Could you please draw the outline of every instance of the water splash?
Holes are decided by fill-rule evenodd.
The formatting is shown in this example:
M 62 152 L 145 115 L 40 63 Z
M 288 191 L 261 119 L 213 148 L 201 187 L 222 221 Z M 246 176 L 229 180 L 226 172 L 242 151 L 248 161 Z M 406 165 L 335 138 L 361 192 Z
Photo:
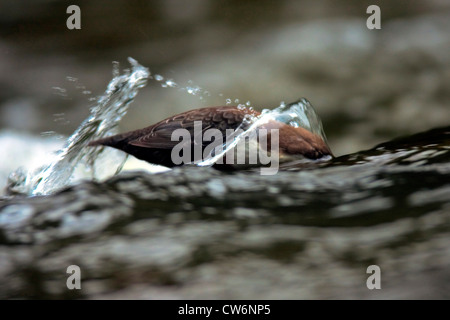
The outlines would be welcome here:
M 181 88 L 182 91 L 186 91 L 189 94 L 194 96 L 198 96 L 201 101 L 205 100 L 206 99 L 211 96 L 210 92 L 201 87 L 197 85 L 191 80 L 189 80 L 187 86 Z
M 321 120 L 311 103 L 306 99 L 306 98 L 302 98 L 297 101 L 289 104 L 281 102 L 279 107 L 272 110 L 270 109 L 266 109 L 262 111 L 262 114 L 269 114 L 274 117 L 273 119 L 287 124 L 294 127 L 301 127 L 319 136 L 328 144 Z
M 283 101 L 278 108 L 272 109 L 264 109 L 259 116 L 246 115 L 243 122 L 236 130 L 236 134 L 227 138 L 228 142 L 222 146 L 222 151 L 215 154 L 211 154 L 206 158 L 200 161 L 194 163 L 199 166 L 211 166 L 223 158 L 229 152 L 239 144 L 247 139 L 251 141 L 257 139 L 257 129 L 270 121 L 278 121 L 294 127 L 301 127 L 319 136 L 328 144 L 320 118 L 309 101 L 305 98 L 302 98 L 297 101 L 286 105 Z M 238 104 L 237 109 L 254 109 L 251 107 L 246 107 L 251 103 L 247 101 L 246 105 L 242 104 Z M 330 160 L 331 156 L 325 156 L 322 160 Z M 306 162 L 314 162 L 314 160 L 307 159 Z M 240 102 L 237 98 L 235 101 Z
M 54 90 L 54 94 L 64 98 L 68 97 L 67 96 L 67 89 L 60 87 L 55 87 L 57 86 L 51 88 Z
M 189 80 L 185 86 L 180 85 L 172 79 L 167 79 L 163 76 L 159 74 L 156 74 L 151 78 L 161 83 L 161 87 L 166 88 L 176 88 L 180 91 L 186 92 L 188 94 L 193 96 L 197 96 L 201 101 L 205 100 L 212 95 L 211 94 L 211 93 L 205 89 L 196 84 L 191 80 Z
M 51 163 L 37 172 L 24 172 L 24 169 L 19 169 L 11 174 L 8 182 L 10 191 L 20 193 L 32 195 L 42 195 L 49 194 L 69 184 L 78 168 L 83 164 L 93 169 L 92 176 L 96 175 L 94 165 L 100 154 L 107 150 L 100 148 L 86 148 L 87 143 L 91 140 L 98 139 L 114 133 L 119 122 L 127 112 L 130 104 L 134 99 L 139 89 L 145 86 L 150 75 L 149 70 L 139 64 L 136 60 L 129 58 L 128 60 L 131 65 L 131 70 L 126 70 L 123 74 L 119 74 L 117 62 L 113 73 L 114 77 L 109 84 L 105 93 L 98 99 L 96 104 L 91 109 L 91 114 L 68 139 L 66 144 L 57 154 Z M 116 162 L 113 168 L 116 172 L 120 171 L 126 159 L 124 155 L 121 161 Z
M 227 138 L 227 142 L 221 146 L 221 151 L 215 154 L 211 154 L 204 159 L 193 163 L 199 166 L 205 167 L 212 166 L 225 157 L 227 153 L 231 151 L 236 148 L 239 143 L 244 142 L 247 137 L 249 141 L 256 141 L 257 135 L 257 128 L 273 119 L 268 113 L 266 114 L 262 114 L 259 116 L 254 116 L 248 115 L 235 131 L 235 133 Z M 246 127 L 246 129 L 242 129 Z
M 145 86 L 149 78 L 159 82 L 163 88 L 176 88 L 191 95 L 198 96 L 201 100 L 211 95 L 208 91 L 196 85 L 190 79 L 187 86 L 181 86 L 171 79 L 166 79 L 161 75 L 157 74 L 152 77 L 148 69 L 140 65 L 134 59 L 130 58 L 131 70 L 125 70 L 121 75 L 118 62 L 113 62 L 113 78 L 109 84 L 105 93 L 97 99 L 97 103 L 91 108 L 91 114 L 68 139 L 65 146 L 57 153 L 51 163 L 38 170 L 27 171 L 21 168 L 11 174 L 8 183 L 8 188 L 11 193 L 18 193 L 32 195 L 46 195 L 71 184 L 79 176 L 86 179 L 87 173 L 77 175 L 81 170 L 89 171 L 92 179 L 101 179 L 117 173 L 121 170 L 127 158 L 127 154 L 111 148 L 87 148 L 87 143 L 116 133 L 116 127 L 128 110 L 129 105 L 134 99 L 139 89 Z M 258 127 L 272 120 L 279 121 L 295 127 L 302 127 L 322 137 L 326 141 L 321 122 L 309 101 L 303 98 L 298 101 L 287 105 L 283 102 L 274 110 L 264 109 L 259 117 L 247 115 L 236 134 L 223 147 L 221 151 L 195 163 L 199 166 L 212 166 L 228 152 L 245 139 L 256 140 Z M 251 102 L 240 103 L 239 99 L 228 99 L 225 104 L 237 104 L 238 108 L 252 110 Z M 68 77 L 68 81 L 78 83 L 78 78 Z M 61 94 L 66 94 L 65 89 L 54 87 Z M 79 89 L 88 94 L 86 88 L 79 83 Z

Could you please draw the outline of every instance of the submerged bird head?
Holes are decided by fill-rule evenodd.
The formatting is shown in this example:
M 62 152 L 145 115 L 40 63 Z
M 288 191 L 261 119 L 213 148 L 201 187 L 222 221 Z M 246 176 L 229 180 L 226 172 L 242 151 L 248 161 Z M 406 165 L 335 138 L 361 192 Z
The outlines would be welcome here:
M 278 129 L 279 149 L 280 157 L 283 157 L 287 162 L 290 158 L 294 159 L 299 157 L 311 159 L 319 159 L 325 156 L 332 156 L 332 152 L 322 137 L 307 130 L 301 127 L 294 127 L 278 121 L 270 121 L 260 127 L 269 130 Z

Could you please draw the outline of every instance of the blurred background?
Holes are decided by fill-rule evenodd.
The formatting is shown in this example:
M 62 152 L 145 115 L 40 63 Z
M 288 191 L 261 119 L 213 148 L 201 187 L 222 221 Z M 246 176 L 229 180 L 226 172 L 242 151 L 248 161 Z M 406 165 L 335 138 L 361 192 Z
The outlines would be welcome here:
M 132 57 L 155 73 L 176 81 L 182 88 L 191 81 L 211 94 L 201 99 L 176 88 L 162 88 L 160 83 L 153 80 L 141 91 L 121 125 L 121 131 L 145 127 L 173 114 L 194 108 L 212 105 L 224 105 L 227 98 L 244 103 L 248 101 L 257 109 L 277 107 L 282 101 L 288 103 L 304 96 L 312 102 L 323 121 L 328 140 L 335 156 L 370 148 L 376 144 L 395 137 L 450 124 L 450 2 L 446 0 L 349 1 L 242 0 L 118 0 L 114 1 L 0 0 L 0 132 L 28 133 L 38 136 L 43 132 L 52 131 L 69 136 L 89 113 L 93 98 L 102 94 L 112 77 L 112 61 L 119 61 L 121 69 L 129 67 L 126 57 Z M 369 30 L 366 26 L 367 6 L 377 4 L 381 10 L 381 30 Z M 68 30 L 66 8 L 74 3 L 81 8 L 81 30 Z

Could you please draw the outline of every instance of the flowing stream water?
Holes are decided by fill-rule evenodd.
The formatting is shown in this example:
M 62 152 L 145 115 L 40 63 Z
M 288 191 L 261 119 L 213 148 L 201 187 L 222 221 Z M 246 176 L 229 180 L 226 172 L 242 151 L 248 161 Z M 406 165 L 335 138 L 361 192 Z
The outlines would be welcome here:
M 438 128 L 385 142 L 370 149 L 334 158 L 319 164 L 291 163 L 281 167 L 276 175 L 264 176 L 252 169 L 228 173 L 208 168 L 214 161 L 203 163 L 204 167 L 185 166 L 157 174 L 140 171 L 118 173 L 126 155 L 112 156 L 113 149 L 86 148 L 88 141 L 112 134 L 138 91 L 151 77 L 149 71 L 131 59 L 131 69 L 122 75 L 116 74 L 90 115 L 69 139 L 54 161 L 36 172 L 17 171 L 10 179 L 10 189 L 19 194 L 0 198 L 0 298 L 39 298 L 224 299 L 404 298 L 429 299 L 449 299 L 450 270 L 450 127 Z M 294 126 L 301 126 L 325 138 L 319 119 L 306 99 L 263 112 L 254 123 L 270 117 Z M 192 83 L 183 87 L 161 76 L 153 75 L 162 85 L 206 98 L 209 93 Z M 67 290 L 66 268 L 75 264 L 82 270 L 82 290 Z M 366 285 L 368 268 L 375 265 L 381 269 L 381 290 L 369 290 Z M 79 166 L 88 167 L 83 181 L 76 181 L 75 176 Z M 107 175 L 100 176 L 101 167 L 107 168 Z M 114 160 L 107 166 L 106 157 Z

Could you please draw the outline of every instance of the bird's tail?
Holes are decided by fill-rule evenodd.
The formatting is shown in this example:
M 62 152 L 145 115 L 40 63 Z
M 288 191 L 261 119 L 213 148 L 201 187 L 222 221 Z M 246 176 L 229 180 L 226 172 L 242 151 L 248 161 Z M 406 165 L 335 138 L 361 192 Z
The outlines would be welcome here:
M 128 134 L 119 134 L 117 135 L 111 136 L 96 140 L 92 141 L 88 143 L 88 146 L 99 146 L 101 145 L 106 146 L 117 147 L 126 142 L 128 137 Z

